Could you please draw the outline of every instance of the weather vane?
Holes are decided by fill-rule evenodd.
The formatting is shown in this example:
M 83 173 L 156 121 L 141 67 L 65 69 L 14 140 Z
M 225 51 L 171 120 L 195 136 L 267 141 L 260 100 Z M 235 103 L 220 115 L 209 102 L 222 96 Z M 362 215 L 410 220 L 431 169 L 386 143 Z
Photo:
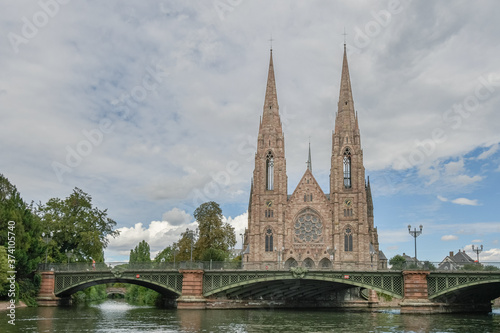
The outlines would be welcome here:
M 270 48 L 272 51 L 272 42 L 275 40 L 272 38 L 272 34 L 271 33 L 271 38 L 269 39 L 270 43 Z

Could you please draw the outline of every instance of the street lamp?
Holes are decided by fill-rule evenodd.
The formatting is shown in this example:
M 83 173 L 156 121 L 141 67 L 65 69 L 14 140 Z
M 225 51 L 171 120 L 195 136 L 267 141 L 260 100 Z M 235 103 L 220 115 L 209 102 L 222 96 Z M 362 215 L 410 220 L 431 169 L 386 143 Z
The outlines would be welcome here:
M 418 232 L 416 228 L 416 226 L 412 232 L 411 228 L 411 225 L 408 225 L 408 229 L 409 233 L 412 237 L 414 237 L 415 256 L 415 264 L 417 264 L 417 250 L 416 239 L 420 234 L 421 236 L 423 227 L 422 225 L 419 226 L 420 230 Z
M 371 248 L 370 251 L 371 261 L 371 267 L 373 270 L 373 258 L 376 253 L 375 249 Z M 369 246 L 371 247 L 371 245 Z
M 191 249 L 190 260 L 192 263 L 192 257 L 193 245 L 194 231 L 188 229 L 190 228 L 187 228 L 186 230 L 186 232 L 188 237 L 190 238 L 191 242 Z
M 477 256 L 477 263 L 479 263 L 479 253 L 482 252 L 483 248 L 483 245 L 479 246 L 481 247 L 477 247 L 475 248 L 473 244 L 472 246 L 472 251 L 475 252 L 476 252 Z
M 243 261 L 244 244 L 244 234 L 242 233 L 240 233 L 240 235 L 242 239 L 242 246 L 241 255 Z
M 176 259 L 176 255 L 177 249 L 176 251 L 176 246 L 173 247 L 174 262 L 174 268 L 175 270 Z
M 42 236 L 43 239 L 46 243 L 46 257 L 45 264 L 47 264 L 48 252 L 48 244 L 52 239 L 53 235 L 53 231 L 47 234 L 46 235 L 43 231 Z
M 281 265 L 281 257 L 284 250 L 284 247 L 280 248 L 282 249 L 277 249 L 276 246 L 274 250 L 277 251 L 278 257 L 278 269 L 280 269 Z
M 70 259 L 73 255 L 73 251 L 72 250 L 68 251 L 66 248 L 65 253 L 68 259 L 68 262 L 67 265 L 69 271 L 69 267 Z

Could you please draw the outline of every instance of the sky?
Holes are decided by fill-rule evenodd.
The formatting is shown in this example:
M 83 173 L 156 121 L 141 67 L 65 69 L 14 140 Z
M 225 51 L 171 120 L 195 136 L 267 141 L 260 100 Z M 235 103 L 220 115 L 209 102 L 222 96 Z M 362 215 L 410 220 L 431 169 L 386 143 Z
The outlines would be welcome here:
M 423 232 L 417 239 L 418 259 L 440 262 L 451 251 L 464 250 L 475 259 L 471 246 L 483 245 L 480 261 L 500 261 L 500 218 L 499 214 L 500 156 L 500 7 L 496 0 L 483 1 L 472 9 L 470 1 L 266 1 L 262 0 L 134 1 L 75 1 L 63 0 L 15 1 L 1 0 L 0 32 L 0 172 L 16 185 L 24 200 L 44 203 L 53 197 L 66 198 L 76 186 L 92 196 L 95 207 L 106 209 L 122 234 L 111 241 L 105 253 L 106 261 L 126 261 L 131 249 L 144 239 L 151 245 L 152 255 L 175 242 L 186 228 L 197 228 L 192 213 L 205 200 L 220 203 L 225 220 L 235 227 L 239 248 L 242 233 L 247 224 L 248 201 L 260 118 L 263 107 L 271 43 L 286 152 L 289 191 L 290 195 L 306 169 L 307 149 L 311 141 L 313 173 L 324 191 L 328 193 L 332 134 L 338 98 L 344 39 L 346 43 L 355 107 L 358 113 L 366 174 L 370 177 L 380 248 L 388 258 L 403 253 L 414 256 L 414 239 L 407 230 L 423 225 Z

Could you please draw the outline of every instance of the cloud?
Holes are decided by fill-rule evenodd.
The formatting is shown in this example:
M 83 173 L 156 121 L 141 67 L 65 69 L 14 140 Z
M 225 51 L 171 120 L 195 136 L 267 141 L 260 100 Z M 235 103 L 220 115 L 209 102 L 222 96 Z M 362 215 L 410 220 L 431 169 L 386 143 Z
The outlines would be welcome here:
M 248 211 L 244 213 L 233 218 L 230 217 L 226 218 L 224 217 L 223 221 L 229 223 L 235 230 L 236 237 L 237 243 L 236 247 L 240 247 L 241 249 L 242 243 L 240 234 L 243 234 L 248 225 Z
M 473 183 L 481 181 L 484 178 L 478 175 L 472 176 L 473 177 L 466 175 L 460 175 L 455 178 L 454 179 L 456 183 L 464 186 L 469 185 Z
M 455 235 L 443 235 L 441 238 L 441 240 L 445 241 L 449 241 L 458 240 L 459 237 Z
M 190 223 L 192 219 L 191 215 L 186 212 L 185 211 L 175 207 L 169 211 L 165 212 L 162 216 L 163 221 L 168 221 L 169 225 L 177 226 L 182 224 L 186 224 Z
M 437 196 L 438 200 L 439 200 L 443 202 L 449 202 L 460 205 L 465 205 L 478 206 L 479 204 L 477 199 L 471 200 L 472 199 L 463 198 L 459 198 L 451 200 L 450 200 L 447 198 L 439 195 Z
M 153 221 L 146 225 L 142 223 L 137 223 L 132 227 L 126 227 L 118 228 L 120 235 L 115 238 L 109 238 L 110 242 L 106 251 L 106 260 L 111 261 L 128 261 L 130 250 L 134 248 L 140 241 L 144 240 L 150 245 L 152 259 L 160 251 L 178 241 L 186 228 L 195 229 L 199 226 L 196 221 L 191 222 L 191 216 L 181 209 L 174 208 L 164 214 L 164 221 Z M 248 223 L 248 213 L 246 212 L 235 217 L 223 217 L 223 222 L 227 222 L 234 227 L 237 241 L 237 246 L 241 247 L 241 240 L 240 233 L 243 233 Z
M 478 156 L 477 158 L 478 160 L 482 160 L 486 159 L 491 156 L 497 152 L 500 146 L 498 143 L 494 145 L 493 145 L 486 151 L 485 151 Z
M 480 239 L 475 239 L 470 242 L 474 243 L 480 243 L 483 241 Z
M 472 199 L 462 198 L 458 198 L 451 201 L 451 202 L 459 205 L 463 205 L 478 206 L 479 204 L 477 199 L 471 200 Z
M 152 257 L 158 252 L 175 242 L 180 238 L 181 233 L 185 231 L 186 227 L 193 229 L 197 228 L 197 223 L 193 223 L 180 225 L 173 225 L 166 221 L 152 221 L 146 226 L 142 223 L 137 223 L 132 227 L 126 227 L 118 228 L 120 235 L 115 238 L 111 238 L 107 249 L 106 250 L 107 257 L 125 256 L 120 260 L 128 260 L 128 256 L 131 250 L 140 242 L 144 240 L 150 245 Z
M 446 198 L 439 195 L 437 197 L 440 201 L 444 202 L 448 202 L 449 200 Z

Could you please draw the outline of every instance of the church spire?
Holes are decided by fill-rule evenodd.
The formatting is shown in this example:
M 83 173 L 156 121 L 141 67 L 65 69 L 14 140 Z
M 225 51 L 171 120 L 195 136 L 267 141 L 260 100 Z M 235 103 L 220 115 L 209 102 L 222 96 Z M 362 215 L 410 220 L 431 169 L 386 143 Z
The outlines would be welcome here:
M 367 216 L 373 218 L 373 201 L 371 191 L 369 176 L 368 175 L 368 179 L 366 187 L 366 192 L 367 210 Z
M 279 110 L 274 70 L 272 48 L 270 51 L 270 58 L 267 83 L 262 121 L 262 127 L 271 127 L 275 129 L 278 133 L 282 133 L 282 128 L 279 114 Z
M 344 50 L 342 70 L 337 116 L 335 126 L 335 132 L 338 133 L 341 131 L 351 130 L 357 130 L 356 118 L 355 113 L 351 84 L 347 58 L 346 46 L 344 43 Z
M 309 141 L 309 151 L 308 155 L 307 168 L 309 170 L 312 172 L 312 168 L 311 151 L 311 146 Z

